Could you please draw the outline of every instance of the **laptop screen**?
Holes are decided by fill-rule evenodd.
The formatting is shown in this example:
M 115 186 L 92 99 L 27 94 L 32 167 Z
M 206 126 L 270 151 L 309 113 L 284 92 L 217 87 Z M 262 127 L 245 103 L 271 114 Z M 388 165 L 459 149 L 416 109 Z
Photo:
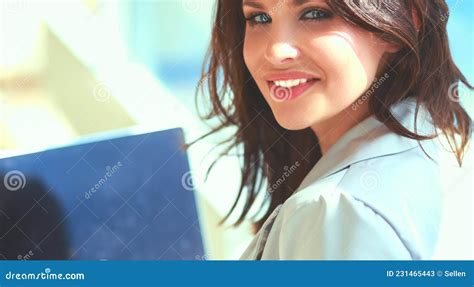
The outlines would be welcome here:
M 0 187 L 0 258 L 18 260 L 36 259 L 139 260 L 190 260 L 201 258 L 204 254 L 194 194 L 188 181 L 183 181 L 190 172 L 186 154 L 182 149 L 183 137 L 181 128 L 163 131 L 103 140 L 7 158 L 0 159 L 0 174 L 3 181 Z

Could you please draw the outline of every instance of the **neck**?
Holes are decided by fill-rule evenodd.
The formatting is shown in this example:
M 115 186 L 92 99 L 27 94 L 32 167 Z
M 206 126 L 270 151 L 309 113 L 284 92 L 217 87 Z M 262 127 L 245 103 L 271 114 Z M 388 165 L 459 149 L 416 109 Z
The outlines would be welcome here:
M 352 105 L 347 108 L 338 114 L 324 121 L 314 124 L 311 128 L 316 135 L 318 139 L 321 151 L 323 155 L 348 131 L 359 123 L 371 115 L 368 106 L 368 100 L 362 105 L 358 106 L 357 109 L 353 109 Z

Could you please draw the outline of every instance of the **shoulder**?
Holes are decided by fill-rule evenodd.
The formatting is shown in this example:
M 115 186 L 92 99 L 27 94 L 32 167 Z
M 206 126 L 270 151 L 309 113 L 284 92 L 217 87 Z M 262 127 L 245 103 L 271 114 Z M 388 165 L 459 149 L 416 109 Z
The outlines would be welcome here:
M 317 252 L 317 258 L 344 259 L 423 259 L 429 257 L 433 249 L 437 235 L 441 209 L 440 203 L 441 187 L 437 180 L 439 173 L 436 161 L 436 155 L 428 153 L 434 160 L 429 159 L 420 147 L 415 148 L 399 153 L 375 158 L 355 163 L 343 170 L 315 182 L 288 199 L 280 211 L 281 233 L 285 239 L 280 243 L 292 250 L 291 242 L 296 240 L 305 241 L 301 244 L 318 248 L 314 240 L 325 246 Z
M 361 161 L 353 164 L 349 166 L 343 177 L 338 183 L 338 188 L 349 191 L 354 196 L 362 200 L 373 197 L 382 199 L 379 195 L 392 195 L 396 197 L 407 196 L 428 195 L 428 193 L 435 197 L 435 191 L 441 189 L 440 178 L 440 172 L 439 153 L 437 149 L 433 148 L 431 143 L 423 144 L 423 148 L 419 146 L 413 148 L 399 153 L 386 155 Z
M 321 203 L 339 193 L 344 193 L 359 201 L 375 200 L 384 201 L 389 201 L 387 197 L 410 197 L 430 195 L 434 196 L 441 188 L 440 179 L 440 166 L 437 151 L 425 145 L 423 149 L 418 146 L 402 152 L 372 158 L 353 163 L 346 168 L 321 179 L 315 181 L 306 187 L 298 191 L 285 202 L 289 211 L 308 205 L 314 205 L 314 203 Z
M 310 198 L 295 198 L 285 203 L 281 210 L 270 235 L 278 240 L 269 240 L 269 245 L 278 245 L 279 259 L 328 259 L 332 260 L 387 259 L 411 259 L 411 255 L 396 232 L 386 220 L 372 208 L 348 193 L 337 189 L 332 189 L 321 193 L 317 196 Z

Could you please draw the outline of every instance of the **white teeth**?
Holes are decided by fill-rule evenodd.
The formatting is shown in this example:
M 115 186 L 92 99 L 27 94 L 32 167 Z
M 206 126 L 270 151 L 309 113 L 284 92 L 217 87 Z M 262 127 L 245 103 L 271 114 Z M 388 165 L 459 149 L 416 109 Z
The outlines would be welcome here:
M 278 81 L 274 81 L 275 85 L 282 87 L 290 88 L 307 82 L 309 80 L 307 79 L 296 79 L 294 80 Z

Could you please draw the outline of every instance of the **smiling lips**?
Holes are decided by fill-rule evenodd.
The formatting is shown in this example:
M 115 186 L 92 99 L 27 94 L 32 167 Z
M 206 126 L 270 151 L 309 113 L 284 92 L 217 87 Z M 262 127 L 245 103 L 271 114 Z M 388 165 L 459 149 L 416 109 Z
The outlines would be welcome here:
M 320 76 L 311 75 L 306 73 L 298 72 L 287 72 L 285 73 L 277 73 L 264 77 L 269 87 L 272 98 L 276 101 L 280 102 L 294 99 L 302 95 L 310 88 L 320 80 Z

